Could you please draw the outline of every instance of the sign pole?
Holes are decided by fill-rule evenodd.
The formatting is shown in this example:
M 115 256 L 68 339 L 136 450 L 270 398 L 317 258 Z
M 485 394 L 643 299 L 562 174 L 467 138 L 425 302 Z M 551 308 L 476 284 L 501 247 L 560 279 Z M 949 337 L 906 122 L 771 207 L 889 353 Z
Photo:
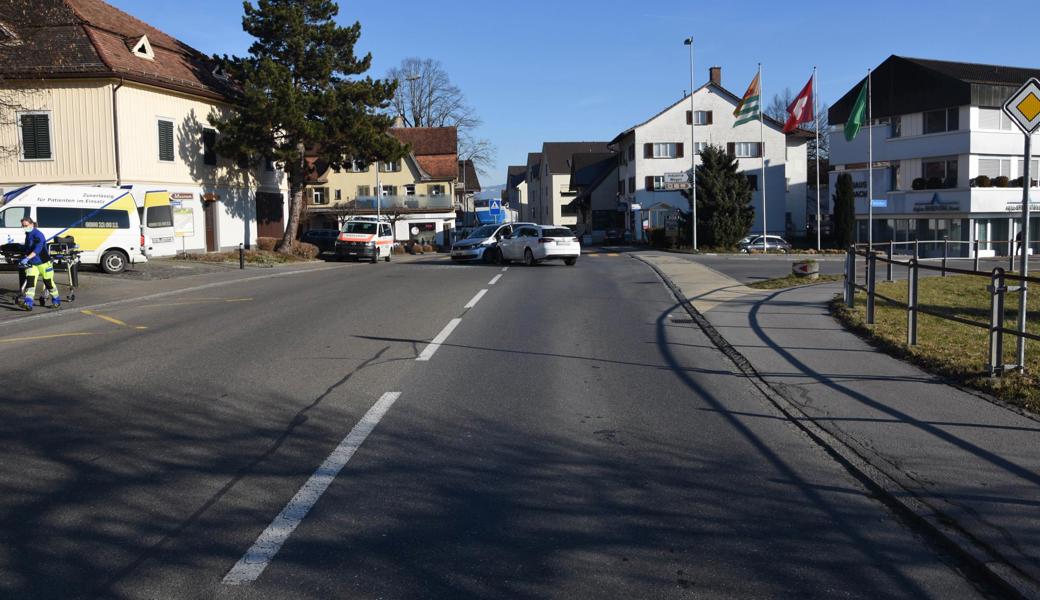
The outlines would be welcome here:
M 768 254 L 768 248 L 767 241 L 768 231 L 766 193 L 766 158 L 764 146 L 764 112 L 761 108 L 761 104 L 763 97 L 763 88 L 761 80 L 762 67 L 760 62 L 758 66 L 759 88 L 759 109 L 760 131 L 761 178 L 761 195 L 762 203 L 763 231 L 762 238 L 763 254 Z
M 868 135 L 868 242 L 868 252 L 873 252 L 873 155 L 873 138 L 872 133 L 873 129 L 872 116 L 872 102 L 871 69 L 868 69 L 867 85 L 868 95 L 868 113 L 867 117 Z
M 814 65 L 813 72 L 813 108 L 814 114 L 816 143 L 815 150 L 815 175 L 816 179 L 815 183 L 816 193 L 816 217 L 817 251 L 822 251 L 821 214 L 821 198 L 819 164 L 820 158 L 819 156 L 820 152 L 819 141 L 820 143 L 818 95 L 817 69 Z
M 1023 194 L 1021 243 L 1022 255 L 1020 261 L 1020 273 L 1024 278 L 1029 276 L 1030 222 L 1030 200 L 1031 170 L 1031 133 L 1026 132 L 1024 144 Z M 1023 373 L 1026 369 L 1025 355 L 1026 341 L 1024 334 L 1026 333 L 1028 308 L 1028 282 L 1024 280 L 1021 283 L 1019 303 L 1019 320 L 1018 324 L 1019 332 L 1017 343 L 1018 365 Z
M 697 205 L 696 182 L 696 158 L 697 154 L 695 129 L 696 125 L 696 114 L 694 104 L 695 79 L 694 68 L 694 55 L 693 38 L 692 35 L 687 41 L 690 48 L 690 81 L 691 141 L 691 172 L 690 177 L 691 209 L 691 238 L 693 251 L 696 252 L 698 248 L 697 229 Z

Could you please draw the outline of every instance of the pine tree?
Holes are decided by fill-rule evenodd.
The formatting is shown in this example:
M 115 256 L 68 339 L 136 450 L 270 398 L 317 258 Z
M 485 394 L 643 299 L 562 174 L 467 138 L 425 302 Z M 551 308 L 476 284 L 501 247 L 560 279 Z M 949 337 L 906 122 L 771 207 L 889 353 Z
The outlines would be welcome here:
M 370 162 L 398 160 L 406 151 L 388 132 L 393 120 L 384 112 L 395 92 L 395 83 L 360 76 L 371 67 L 371 54 L 358 58 L 353 51 L 360 35 L 360 22 L 343 28 L 334 21 L 339 9 L 334 0 L 257 0 L 255 6 L 248 0 L 244 2 L 243 29 L 255 38 L 246 57 L 215 57 L 241 90 L 234 112 L 208 117 L 220 133 L 216 151 L 234 160 L 255 165 L 269 159 L 284 167 L 290 190 L 290 208 L 285 232 L 277 250 L 289 253 L 298 228 L 308 174 L 313 171 L 306 158 L 311 156 L 331 168 L 340 168 L 351 158 Z
M 751 204 L 752 192 L 746 175 L 738 172 L 739 166 L 738 161 L 721 147 L 708 146 L 699 153 L 701 163 L 697 168 L 698 237 L 705 245 L 723 248 L 734 247 L 750 230 L 754 216 L 754 209 Z
M 855 235 L 855 194 L 852 177 L 847 172 L 838 176 L 836 184 L 836 192 L 834 196 L 834 233 L 835 241 L 839 248 L 845 248 L 854 243 Z

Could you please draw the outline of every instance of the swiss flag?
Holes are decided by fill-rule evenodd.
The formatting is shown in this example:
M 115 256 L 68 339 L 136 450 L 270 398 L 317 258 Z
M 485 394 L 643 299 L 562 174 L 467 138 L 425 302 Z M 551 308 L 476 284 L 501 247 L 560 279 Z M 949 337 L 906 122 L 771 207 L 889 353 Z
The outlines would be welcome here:
M 810 79 L 803 89 L 793 101 L 787 109 L 788 115 L 783 131 L 785 133 L 789 133 L 793 131 L 802 124 L 812 122 L 814 119 L 815 112 L 813 104 L 813 78 Z

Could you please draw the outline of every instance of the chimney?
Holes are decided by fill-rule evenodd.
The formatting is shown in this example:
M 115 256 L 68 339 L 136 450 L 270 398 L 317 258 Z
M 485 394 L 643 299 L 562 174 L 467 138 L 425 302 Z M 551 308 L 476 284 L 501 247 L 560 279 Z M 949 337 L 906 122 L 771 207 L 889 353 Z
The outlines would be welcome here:
M 402 115 L 397 115 L 394 120 L 392 127 L 395 128 L 404 128 L 405 124 L 404 119 Z
M 721 67 L 717 66 L 712 66 L 709 70 L 709 76 L 710 82 L 716 85 L 721 87 L 722 83 L 722 78 Z

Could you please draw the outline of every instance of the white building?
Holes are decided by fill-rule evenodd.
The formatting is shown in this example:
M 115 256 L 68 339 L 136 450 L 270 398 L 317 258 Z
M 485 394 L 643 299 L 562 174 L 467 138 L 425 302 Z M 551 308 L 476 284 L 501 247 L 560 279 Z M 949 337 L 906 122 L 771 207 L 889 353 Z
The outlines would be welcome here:
M 527 192 L 527 167 L 524 165 L 510 165 L 507 170 L 507 179 L 504 191 L 503 200 L 508 203 L 510 210 L 515 211 L 517 221 L 526 221 L 529 210 L 529 200 Z
M 166 34 L 105 3 L 85 0 L 55 0 L 35 12 L 23 10 L 27 3 L 0 3 L 0 72 L 3 96 L 17 104 L 13 115 L 0 114 L 0 190 L 38 183 L 126 186 L 170 190 L 172 199 L 193 212 L 191 226 L 183 228 L 178 245 L 190 250 L 214 250 L 251 244 L 258 235 L 281 236 L 287 196 L 284 173 L 273 168 L 243 168 L 216 154 L 214 147 L 218 134 L 208 122 L 208 116 L 233 110 L 233 89 L 206 56 Z
M 800 130 L 788 136 L 782 132 L 783 124 L 766 117 L 762 137 L 758 121 L 734 127 L 736 119 L 733 113 L 741 98 L 722 87 L 721 67 L 711 67 L 708 82 L 693 93 L 694 111 L 691 115 L 689 96 L 671 105 L 647 120 L 618 134 L 609 144 L 620 156 L 617 187 L 618 201 L 633 208 L 629 229 L 641 237 L 642 221 L 649 218 L 646 209 L 668 207 L 689 211 L 689 202 L 681 191 L 665 190 L 665 174 L 688 173 L 691 168 L 691 118 L 696 122 L 696 143 L 699 150 L 710 144 L 723 147 L 739 159 L 740 170 L 747 175 L 753 190 L 753 205 L 756 211 L 752 233 L 762 232 L 761 205 L 761 189 L 766 190 L 768 233 L 783 235 L 789 220 L 804 230 L 806 193 L 807 141 L 811 134 Z M 766 163 L 766 182 L 759 181 L 763 159 Z M 662 209 L 653 212 L 658 221 L 665 213 Z M 650 223 L 650 227 L 663 227 L 663 223 Z
M 1023 135 L 999 109 L 1010 95 L 1030 77 L 1040 77 L 1040 69 L 1031 69 L 928 60 L 891 56 L 872 73 L 874 198 L 884 205 L 874 207 L 874 242 L 948 239 L 965 243 L 952 246 L 961 255 L 968 255 L 970 243 L 980 240 L 982 255 L 1007 255 L 1009 241 L 1017 236 L 1022 205 Z M 868 130 L 866 126 L 852 142 L 846 142 L 842 130 L 862 85 L 862 80 L 830 108 L 831 190 L 835 190 L 838 175 L 851 174 L 856 192 L 857 232 L 860 242 L 867 241 L 867 194 Z M 1031 239 L 1040 241 L 1040 218 L 1032 217 Z M 1032 163 L 1033 188 L 1040 176 L 1036 159 Z M 939 252 L 938 243 L 923 248 L 925 255 Z M 1040 211 L 1040 204 L 1031 203 L 1032 211 Z

